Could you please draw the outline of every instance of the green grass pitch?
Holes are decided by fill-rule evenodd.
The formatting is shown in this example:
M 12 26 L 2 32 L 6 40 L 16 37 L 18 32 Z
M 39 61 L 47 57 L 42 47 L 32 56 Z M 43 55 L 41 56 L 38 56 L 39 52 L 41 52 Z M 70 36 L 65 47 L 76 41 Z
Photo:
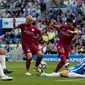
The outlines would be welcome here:
M 25 75 L 25 62 L 7 62 L 7 67 L 12 70 L 15 71 L 11 74 L 7 74 L 8 76 L 12 76 L 14 79 L 11 81 L 1 81 L 0 79 L 0 85 L 85 85 L 85 79 L 77 78 L 63 78 L 57 77 L 59 78 L 48 77 L 50 78 L 46 77 L 41 77 L 36 75 L 36 72 L 33 71 L 34 63 L 33 61 L 31 65 L 30 71 L 32 74 L 32 76 L 29 76 Z M 48 66 L 46 69 L 47 70 L 45 71 L 49 73 L 53 71 L 57 63 L 55 62 L 47 62 Z M 74 65 L 76 63 L 71 63 L 71 65 Z M 62 70 L 65 68 L 60 69 Z

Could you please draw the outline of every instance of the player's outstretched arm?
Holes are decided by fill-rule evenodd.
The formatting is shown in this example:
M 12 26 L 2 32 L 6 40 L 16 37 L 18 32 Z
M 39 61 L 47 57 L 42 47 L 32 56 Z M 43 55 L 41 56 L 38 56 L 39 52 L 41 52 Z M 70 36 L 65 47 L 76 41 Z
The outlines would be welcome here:
M 82 32 L 78 29 L 75 29 L 74 32 L 74 34 L 78 34 Z
M 53 28 L 51 29 L 55 28 L 56 30 L 60 30 L 60 26 L 55 24 L 55 20 L 52 20 L 49 26 L 49 28 Z
M 75 31 L 68 30 L 68 33 L 77 34 L 79 34 L 81 32 L 77 29 L 73 30 Z
M 52 25 L 54 29 L 55 28 L 56 30 L 60 30 L 60 26 L 58 25 Z
M 41 29 L 41 35 L 43 35 L 48 32 L 46 31 L 49 31 L 49 26 L 47 29 L 42 31 Z

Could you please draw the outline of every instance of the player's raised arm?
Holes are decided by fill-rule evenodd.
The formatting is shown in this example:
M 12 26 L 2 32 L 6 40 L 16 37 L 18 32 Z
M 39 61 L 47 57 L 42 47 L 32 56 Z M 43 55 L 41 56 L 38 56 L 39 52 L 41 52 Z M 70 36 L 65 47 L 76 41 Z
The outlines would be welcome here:
M 24 26 L 24 23 L 20 24 L 17 26 L 16 25 L 16 19 L 14 17 L 13 22 L 13 30 L 17 28 L 21 28 L 21 30 Z
M 16 23 L 16 19 L 14 17 L 13 22 L 13 27 L 14 29 L 17 28 Z
M 58 25 L 52 25 L 56 30 L 60 30 L 60 26 Z
M 60 30 L 60 26 L 55 24 L 54 25 L 54 20 L 52 20 L 47 29 L 43 31 L 41 31 L 41 33 L 42 35 L 46 33 L 48 31 L 50 30 L 48 29 L 54 29 L 55 27 L 56 30 Z
M 40 30 L 40 29 L 36 27 L 37 30 L 35 31 L 41 36 L 43 36 L 49 29 L 49 27 L 43 30 Z

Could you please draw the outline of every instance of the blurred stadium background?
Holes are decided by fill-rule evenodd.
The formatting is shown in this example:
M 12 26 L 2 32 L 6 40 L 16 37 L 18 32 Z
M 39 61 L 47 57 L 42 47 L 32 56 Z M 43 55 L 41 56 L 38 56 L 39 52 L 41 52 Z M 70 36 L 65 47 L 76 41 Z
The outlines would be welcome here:
M 68 17 L 70 15 L 74 22 L 74 26 L 76 26 L 81 30 L 81 34 L 75 36 L 72 43 L 72 50 L 70 54 L 70 61 L 74 62 L 79 61 L 84 57 L 85 57 L 85 0 L 0 0 L 0 47 L 6 48 L 5 49 L 7 53 L 8 61 L 19 61 L 23 61 L 23 53 L 21 49 L 21 30 L 19 29 L 13 30 L 13 18 L 16 18 L 16 21 L 17 25 L 21 23 L 25 22 L 25 19 L 27 15 L 32 15 L 34 19 L 33 25 L 37 25 L 41 30 L 48 30 L 45 28 L 47 28 L 49 24 L 51 19 L 55 19 L 56 20 L 56 24 L 58 24 L 60 25 L 66 22 L 66 20 Z M 57 52 L 55 46 L 55 42 L 59 40 L 59 32 L 53 29 L 50 29 L 48 32 L 43 35 L 43 40 L 40 40 L 40 47 L 43 53 L 47 55 L 44 56 L 44 60 L 47 61 L 59 61 L 59 59 L 57 55 Z M 36 55 L 34 58 L 35 61 L 36 57 Z M 7 67 L 11 68 L 10 65 Z M 9 64 L 11 62 L 7 63 Z M 51 62 L 50 66 L 52 64 Z M 38 84 L 41 85 L 43 84 Z M 31 83 L 30 85 L 32 85 Z M 38 85 L 37 83 L 36 85 Z
M 22 55 L 21 52 L 18 52 L 20 48 L 21 50 L 21 30 L 19 29 L 13 30 L 13 22 L 12 22 L 14 17 L 15 17 L 17 21 L 17 25 L 21 23 L 25 22 L 25 17 L 28 15 L 32 15 L 34 19 L 34 20 L 33 24 L 38 26 L 41 30 L 46 30 L 47 26 L 48 28 L 49 23 L 52 18 L 56 20 L 56 24 L 62 24 L 66 22 L 66 18 L 70 15 L 74 22 L 74 26 L 76 26 L 81 30 L 81 34 L 75 36 L 73 40 L 72 46 L 72 51 L 70 55 L 74 55 L 74 59 L 76 55 L 76 59 L 73 60 L 78 60 L 80 58 L 85 55 L 85 0 L 0 0 L 0 47 L 4 47 L 6 49 L 9 60 L 21 60 L 23 59 L 21 55 Z M 43 40 L 40 40 L 40 47 L 43 53 L 49 55 L 47 54 L 52 55 L 50 54 L 54 55 L 58 53 L 57 52 L 55 46 L 55 42 L 59 40 L 59 32 L 58 32 L 54 29 L 52 29 L 43 35 Z M 47 56 L 45 59 L 45 61 L 47 57 L 47 61 L 57 61 L 58 57 L 57 58 L 52 56 Z M 10 55 L 9 52 L 12 52 L 13 55 Z M 14 53 L 16 54 L 18 55 L 14 55 Z M 79 57 L 79 55 L 83 55 L 81 56 Z M 18 51 L 16 51 L 17 49 Z M 77 58 L 78 56 L 79 58 Z M 15 51 L 17 52 L 14 52 Z

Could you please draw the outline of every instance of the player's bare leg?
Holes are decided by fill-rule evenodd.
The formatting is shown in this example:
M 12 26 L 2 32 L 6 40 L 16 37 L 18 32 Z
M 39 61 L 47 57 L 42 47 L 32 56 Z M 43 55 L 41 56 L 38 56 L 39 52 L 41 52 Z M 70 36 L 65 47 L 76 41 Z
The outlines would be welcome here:
M 59 55 L 61 60 L 58 64 L 54 71 L 55 72 L 59 71 L 65 63 L 66 62 L 66 58 L 64 48 L 61 48 L 59 51 Z
M 74 73 L 73 72 L 69 72 L 68 75 L 68 77 L 72 78 L 70 77 L 75 78 L 85 78 L 85 75 Z
M 85 78 L 85 75 L 79 74 L 72 72 L 68 71 L 70 70 L 65 70 L 61 72 L 60 71 L 60 76 L 63 77 L 76 78 Z
M 26 73 L 25 74 L 27 75 L 31 75 L 31 73 L 29 73 L 29 70 L 32 58 L 32 53 L 30 52 L 31 53 L 27 53 L 27 57 L 26 64 Z
M 38 51 L 36 55 L 37 55 L 37 59 L 36 62 L 34 70 L 35 69 L 37 69 L 41 74 L 41 70 L 39 69 L 38 68 L 38 67 L 42 59 L 43 53 L 40 51 Z
M 37 55 L 36 65 L 34 66 L 38 67 L 42 59 L 43 53 L 40 51 L 38 51 L 36 55 Z
M 54 72 L 49 74 L 46 73 L 42 73 L 41 76 L 54 77 L 68 77 L 68 75 L 69 71 L 67 70 L 62 71 L 57 73 Z

